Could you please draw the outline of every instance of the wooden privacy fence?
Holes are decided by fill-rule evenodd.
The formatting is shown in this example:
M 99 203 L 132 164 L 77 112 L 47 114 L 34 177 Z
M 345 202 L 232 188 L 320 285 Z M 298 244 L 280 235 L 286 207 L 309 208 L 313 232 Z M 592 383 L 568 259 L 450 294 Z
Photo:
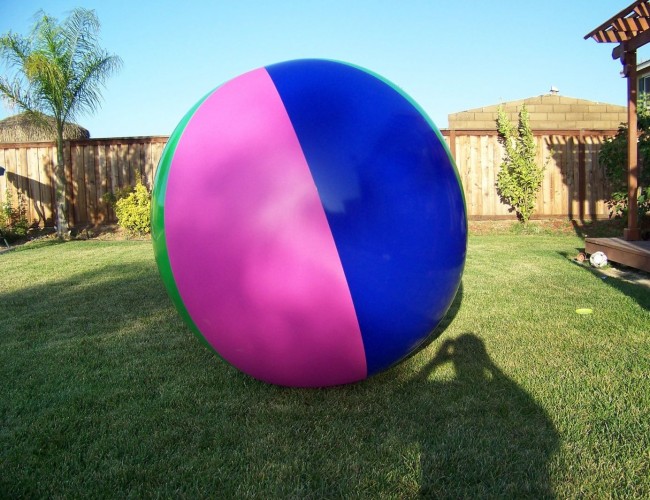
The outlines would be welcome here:
M 156 169 L 168 137 L 138 137 L 130 138 L 94 139 L 67 141 L 64 146 L 66 181 L 66 194 L 68 202 L 68 217 L 71 225 L 108 223 L 115 222 L 115 215 L 109 203 L 105 200 L 104 195 L 134 184 L 138 175 L 151 190 Z M 6 174 L 0 178 L 0 201 L 4 202 L 8 189 L 14 205 L 17 205 L 18 193 L 22 194 L 29 223 L 49 226 L 53 225 L 55 186 L 54 168 L 58 151 L 54 142 L 29 143 L 0 144 L 0 165 L 6 168 Z
M 137 137 L 132 138 L 92 139 L 65 142 L 64 150 L 69 218 L 71 225 L 115 223 L 115 214 L 104 198 L 105 194 L 135 184 L 138 174 L 150 189 L 167 137 Z M 535 218 L 565 217 L 575 219 L 605 218 L 609 215 L 604 202 L 608 194 L 608 187 L 598 160 L 598 152 L 606 138 L 615 135 L 616 131 L 565 131 L 534 132 L 538 148 L 538 162 L 546 165 L 543 184 L 538 197 Z M 483 130 L 471 131 L 442 130 L 443 134 L 456 161 L 465 193 L 469 218 L 475 219 L 497 219 L 514 217 L 508 206 L 502 203 L 495 188 L 496 176 L 504 154 L 495 132 Z M 0 177 L 0 202 L 5 202 L 8 190 L 15 206 L 20 192 L 23 197 L 27 217 L 31 224 L 53 226 L 54 188 L 54 167 L 56 160 L 56 147 L 53 142 L 32 143 L 0 144 L 0 166 L 6 167 L 6 174 Z
M 604 170 L 599 164 L 598 154 L 602 145 L 608 137 L 614 137 L 616 130 L 597 131 L 585 130 L 555 130 L 551 131 L 533 131 L 537 147 L 537 163 L 545 166 L 543 183 L 538 194 L 534 218 L 564 218 L 584 220 L 607 218 L 609 214 L 605 201 L 610 193 Z M 443 134 L 457 165 L 465 193 L 468 215 L 471 219 L 492 219 L 513 218 L 514 214 L 507 205 L 502 202 L 495 186 L 497 173 L 503 158 L 504 151 L 496 131 L 482 130 L 442 130 Z

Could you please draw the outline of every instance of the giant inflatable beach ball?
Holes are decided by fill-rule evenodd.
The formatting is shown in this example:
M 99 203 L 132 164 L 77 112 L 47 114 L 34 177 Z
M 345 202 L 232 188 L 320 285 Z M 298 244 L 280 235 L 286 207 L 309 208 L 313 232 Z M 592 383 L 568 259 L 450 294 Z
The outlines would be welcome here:
M 357 382 L 389 368 L 417 349 L 433 332 L 451 304 L 458 289 L 466 255 L 467 227 L 464 198 L 457 171 L 440 133 L 420 108 L 400 89 L 370 71 L 344 63 L 325 60 L 296 60 L 259 68 L 228 81 L 204 97 L 187 113 L 171 136 L 159 164 L 153 192 L 152 231 L 157 264 L 170 297 L 191 329 L 227 362 L 259 380 L 286 386 L 320 387 Z

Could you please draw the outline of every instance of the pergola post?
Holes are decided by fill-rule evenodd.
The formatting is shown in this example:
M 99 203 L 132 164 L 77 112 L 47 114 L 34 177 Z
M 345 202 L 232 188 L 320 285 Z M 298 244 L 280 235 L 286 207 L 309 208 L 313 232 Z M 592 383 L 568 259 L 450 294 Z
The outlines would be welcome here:
M 638 181 L 638 138 L 637 115 L 637 57 L 636 50 L 624 51 L 624 62 L 625 66 L 624 73 L 627 79 L 628 109 L 627 115 L 628 121 L 628 142 L 627 146 L 628 160 L 627 170 L 628 190 L 628 220 L 627 227 L 624 231 L 624 240 L 640 240 L 640 231 L 638 225 L 638 205 L 637 201 Z
M 613 59 L 620 59 L 624 68 L 624 74 L 627 80 L 628 108 L 628 143 L 627 147 L 628 159 L 627 171 L 628 191 L 628 221 L 623 236 L 625 240 L 631 241 L 640 240 L 640 230 L 638 220 L 638 178 L 639 174 L 638 155 L 637 96 L 637 50 L 650 42 L 650 0 L 637 0 L 589 33 L 584 38 L 591 38 L 600 43 L 617 43 L 618 45 L 612 52 Z

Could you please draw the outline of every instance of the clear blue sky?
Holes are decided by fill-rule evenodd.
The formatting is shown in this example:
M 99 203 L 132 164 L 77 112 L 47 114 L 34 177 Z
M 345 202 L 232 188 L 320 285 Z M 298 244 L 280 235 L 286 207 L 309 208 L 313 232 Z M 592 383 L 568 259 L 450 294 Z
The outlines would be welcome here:
M 408 0 L 96 0 L 0 0 L 0 34 L 10 30 L 27 35 L 39 8 L 62 20 L 76 5 L 95 9 L 102 24 L 102 47 L 124 59 L 121 72 L 109 80 L 101 109 L 91 116 L 83 116 L 78 122 L 90 130 L 92 137 L 168 135 L 189 108 L 208 91 L 246 71 L 277 62 L 299 58 L 314 57 L 342 60 L 363 66 L 391 80 L 415 99 L 441 129 L 446 127 L 449 113 L 547 93 L 553 84 L 562 95 L 615 104 L 625 104 L 626 84 L 619 74 L 622 65 L 611 59 L 612 44 L 599 44 L 582 36 L 630 4 L 632 0 L 500 0 L 496 1 Z M 14 113 L 4 105 L 0 105 L 0 119 Z

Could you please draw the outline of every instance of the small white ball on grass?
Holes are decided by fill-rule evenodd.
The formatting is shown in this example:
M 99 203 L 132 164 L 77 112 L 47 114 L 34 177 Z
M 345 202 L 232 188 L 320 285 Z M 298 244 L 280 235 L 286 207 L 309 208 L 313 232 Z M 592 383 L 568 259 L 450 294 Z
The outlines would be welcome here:
M 591 255 L 589 261 L 592 266 L 597 268 L 601 268 L 607 265 L 607 259 L 606 255 L 602 252 L 601 251 L 597 251 Z

